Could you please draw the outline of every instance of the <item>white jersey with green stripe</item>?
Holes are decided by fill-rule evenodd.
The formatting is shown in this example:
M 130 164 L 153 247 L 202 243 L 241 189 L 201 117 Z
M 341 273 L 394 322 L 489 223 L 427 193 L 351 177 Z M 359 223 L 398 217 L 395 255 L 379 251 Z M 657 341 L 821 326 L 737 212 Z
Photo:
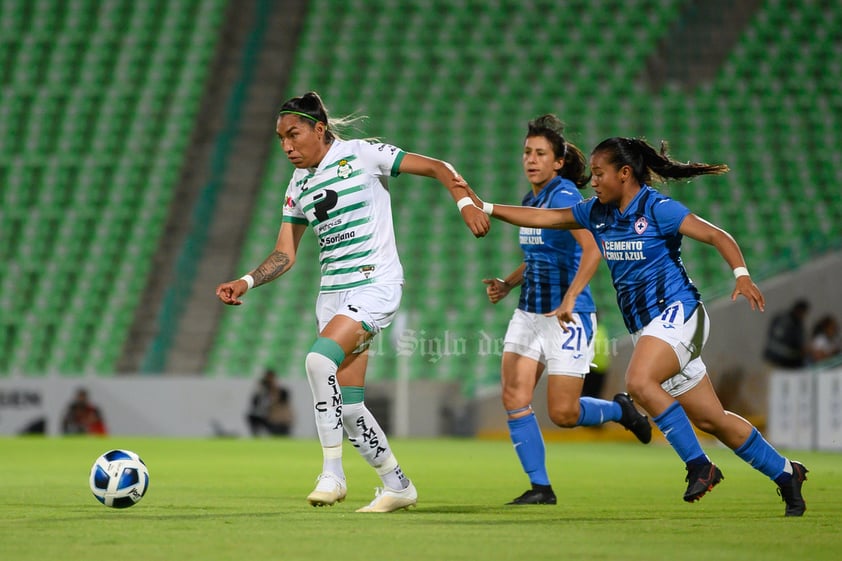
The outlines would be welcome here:
M 310 224 L 320 245 L 321 282 L 320 291 L 335 292 L 375 283 L 403 283 L 403 272 L 396 246 L 387 180 L 389 176 L 396 176 L 405 152 L 395 146 L 358 140 L 335 140 L 317 168 L 296 169 L 287 188 L 282 221 L 300 224 Z

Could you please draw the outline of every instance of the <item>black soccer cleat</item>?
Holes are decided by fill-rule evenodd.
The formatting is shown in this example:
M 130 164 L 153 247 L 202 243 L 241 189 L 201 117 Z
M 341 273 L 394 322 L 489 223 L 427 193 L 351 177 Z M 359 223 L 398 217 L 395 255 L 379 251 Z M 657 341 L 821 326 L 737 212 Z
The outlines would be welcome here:
M 688 473 L 685 480 L 689 483 L 683 498 L 687 502 L 694 502 L 700 499 L 716 485 L 721 481 L 724 480 L 724 476 L 719 468 L 713 463 L 699 464 L 686 467 Z
M 626 393 L 619 393 L 614 396 L 613 401 L 617 402 L 620 406 L 622 411 L 622 416 L 619 423 L 634 434 L 642 443 L 646 444 L 651 441 L 651 426 L 647 416 L 639 412 L 633 403 L 631 396 Z
M 507 504 L 508 505 L 528 505 L 532 504 L 543 505 L 553 505 L 557 504 L 557 498 L 551 486 L 535 485 L 533 483 L 533 488 L 527 491 Z
M 802 516 L 807 508 L 801 492 L 802 483 L 807 479 L 806 475 L 809 470 L 802 464 L 798 462 L 790 461 L 793 471 L 790 481 L 778 487 L 778 493 L 786 504 L 785 516 Z

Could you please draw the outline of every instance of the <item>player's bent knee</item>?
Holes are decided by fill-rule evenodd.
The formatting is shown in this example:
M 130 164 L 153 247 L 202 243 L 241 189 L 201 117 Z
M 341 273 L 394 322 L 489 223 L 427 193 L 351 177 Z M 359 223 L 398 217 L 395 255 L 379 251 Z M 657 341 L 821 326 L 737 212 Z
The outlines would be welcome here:
M 558 426 L 564 428 L 571 428 L 577 426 L 579 415 L 578 409 L 564 408 L 551 408 L 548 412 L 551 421 Z
M 691 419 L 694 425 L 700 430 L 708 434 L 716 436 L 719 431 L 721 427 L 711 420 L 707 418 L 700 419 Z
M 652 381 L 640 376 L 628 376 L 626 380 L 626 390 L 631 396 L 633 400 L 643 406 L 657 396 L 663 391 L 660 385 L 656 382 Z

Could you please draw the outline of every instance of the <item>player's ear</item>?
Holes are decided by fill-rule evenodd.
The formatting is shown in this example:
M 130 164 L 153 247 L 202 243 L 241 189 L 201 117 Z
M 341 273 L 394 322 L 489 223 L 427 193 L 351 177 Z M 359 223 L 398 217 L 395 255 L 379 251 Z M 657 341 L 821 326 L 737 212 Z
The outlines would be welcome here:
M 553 166 L 553 170 L 557 172 L 563 168 L 564 164 L 564 160 L 563 158 L 559 158 L 554 161 Z
M 625 180 L 629 179 L 632 175 L 632 170 L 630 166 L 629 165 L 625 165 L 620 168 L 619 173 L 621 180 L 625 181 Z

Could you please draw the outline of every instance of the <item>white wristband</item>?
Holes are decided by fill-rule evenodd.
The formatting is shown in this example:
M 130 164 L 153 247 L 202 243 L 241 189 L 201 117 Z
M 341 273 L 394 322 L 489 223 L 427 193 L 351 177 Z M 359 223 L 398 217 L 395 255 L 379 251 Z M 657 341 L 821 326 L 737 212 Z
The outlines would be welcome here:
M 747 268 L 745 267 L 737 267 L 733 269 L 733 273 L 735 277 L 735 279 L 740 277 L 743 276 L 750 276 Z
M 247 285 L 248 289 L 252 289 L 254 286 L 254 279 L 251 274 L 247 274 L 242 277 L 239 279 L 245 281 Z
M 460 212 L 465 207 L 471 205 L 473 205 L 473 200 L 469 197 L 464 197 L 457 201 L 457 207 Z
M 494 206 L 492 203 L 484 202 L 483 201 L 483 206 L 482 208 L 483 212 L 487 214 L 488 215 L 492 215 Z

